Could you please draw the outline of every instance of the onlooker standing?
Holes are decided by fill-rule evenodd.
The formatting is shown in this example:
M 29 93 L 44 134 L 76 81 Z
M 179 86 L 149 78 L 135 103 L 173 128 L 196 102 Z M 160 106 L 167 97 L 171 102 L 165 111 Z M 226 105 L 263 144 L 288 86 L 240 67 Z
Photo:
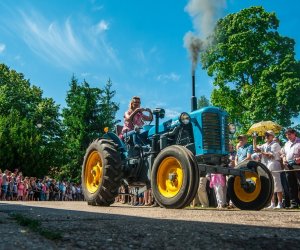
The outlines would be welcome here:
M 17 200 L 18 194 L 17 180 L 17 176 L 13 173 L 12 175 L 13 189 L 12 199 L 15 200 Z
M 2 200 L 6 200 L 6 197 L 8 189 L 8 170 L 6 169 L 2 175 Z
M 230 168 L 234 168 L 235 166 L 235 159 L 237 154 L 235 150 L 235 148 L 233 144 L 233 143 L 230 142 L 229 145 L 229 159 L 230 161 L 228 165 Z M 226 192 L 226 200 L 228 203 L 228 208 L 234 208 L 234 205 L 230 199 L 229 195 L 227 195 L 227 185 L 225 186 Z M 226 176 L 226 184 L 228 180 L 228 176 Z
M 224 187 L 226 186 L 226 179 L 224 175 L 220 174 L 211 174 L 210 183 L 210 187 L 214 189 L 217 201 L 218 207 L 216 208 L 224 208 L 226 205 L 226 195 L 224 191 Z
M 286 130 L 285 134 L 288 140 L 285 144 L 282 150 L 283 163 L 286 169 L 290 170 L 294 170 L 295 168 L 299 168 L 300 162 L 300 138 L 298 138 L 295 130 L 290 128 Z M 300 182 L 299 171 L 297 175 L 297 173 L 293 171 L 288 171 L 290 172 L 286 172 L 289 188 L 289 192 L 291 205 L 290 208 L 298 208 L 299 206 L 298 187 L 297 178 Z
M 28 199 L 29 189 L 29 177 L 25 177 L 24 180 L 24 195 L 23 196 L 25 201 L 29 200 Z
M 40 200 L 42 201 L 46 201 L 47 187 L 45 180 L 41 180 L 43 181 L 40 183 L 41 194 L 40 192 Z
M 6 200 L 13 200 L 14 183 L 13 179 L 13 175 L 10 170 L 9 172 L 8 170 L 7 177 L 8 186 L 7 191 Z
M 144 200 L 145 206 L 149 206 L 152 205 L 151 196 L 151 189 L 147 189 L 144 193 Z M 124 202 L 125 204 L 125 201 Z
M 238 146 L 237 153 L 235 159 L 235 165 L 236 165 L 246 160 L 251 160 L 251 156 L 253 152 L 253 149 L 252 145 L 248 144 L 247 141 L 248 138 L 247 135 L 239 135 L 238 138 L 239 141 Z
M 21 181 L 17 184 L 18 186 L 17 185 L 18 190 L 17 188 L 18 193 L 17 200 L 19 200 L 23 201 L 24 192 L 25 186 L 23 180 L 19 180 Z
M 205 175 L 204 177 L 200 177 L 199 185 L 198 190 L 198 198 L 200 202 L 202 207 L 209 207 L 209 202 L 206 188 L 207 184 L 207 179 Z
M 230 168 L 234 168 L 235 166 L 236 151 L 234 149 L 234 145 L 231 143 L 229 143 L 229 160 L 230 160 L 229 164 L 228 164 Z
M 59 184 L 60 196 L 61 194 L 60 199 L 62 201 L 66 200 L 65 199 L 66 193 L 66 184 L 64 180 L 60 182 Z
M 265 142 L 262 146 L 257 146 L 256 142 L 256 138 L 254 135 L 253 140 L 253 146 L 255 151 L 261 152 L 262 159 L 262 163 L 264 163 L 271 172 L 273 177 L 274 189 L 274 193 L 277 193 L 278 203 L 279 204 L 275 207 L 275 194 L 273 194 L 271 202 L 271 204 L 268 208 L 279 208 L 279 209 L 283 208 L 282 201 L 282 192 L 283 190 L 281 182 L 280 173 L 278 172 L 272 172 L 275 171 L 280 171 L 281 169 L 280 157 L 281 147 L 277 141 L 273 140 L 275 136 L 274 132 L 272 130 L 268 130 L 265 134 Z

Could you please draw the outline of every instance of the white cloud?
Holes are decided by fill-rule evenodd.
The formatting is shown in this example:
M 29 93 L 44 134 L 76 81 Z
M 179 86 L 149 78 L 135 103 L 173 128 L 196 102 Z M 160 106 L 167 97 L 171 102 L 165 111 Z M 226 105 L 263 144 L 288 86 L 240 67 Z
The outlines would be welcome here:
M 6 45 L 2 43 L 0 43 L 0 55 L 3 51 L 4 53 L 5 48 L 6 50 Z
M 73 71 L 75 66 L 82 65 L 94 64 L 100 61 L 103 66 L 114 64 L 116 68 L 120 69 L 120 62 L 116 54 L 116 50 L 112 46 L 107 40 L 103 32 L 97 32 L 97 28 L 103 31 L 109 29 L 109 24 L 103 20 L 99 23 L 97 25 L 89 23 L 85 19 L 77 20 L 73 24 L 69 18 L 61 22 L 55 20 L 50 21 L 36 11 L 32 11 L 20 11 L 21 19 L 15 18 L 15 22 L 13 26 L 16 34 L 21 34 L 24 41 L 27 45 L 34 53 L 57 66 L 66 68 Z M 74 28 L 76 24 L 76 29 Z
M 165 117 L 171 119 L 169 118 L 174 118 L 179 116 L 180 114 L 181 113 L 175 110 L 167 109 L 165 109 L 165 113 L 166 111 L 165 116 Z
M 101 32 L 105 31 L 109 29 L 109 23 L 104 20 L 102 20 L 97 24 L 96 28 L 97 32 Z
M 159 100 L 151 100 L 145 105 L 148 107 L 157 107 L 164 108 L 165 110 L 165 117 L 166 119 L 170 119 L 176 117 L 177 117 L 181 114 L 175 109 L 180 109 L 178 106 L 172 108 L 174 109 L 171 109 L 165 108 L 169 106 L 169 104 L 167 102 Z
M 37 54 L 47 60 L 52 61 L 56 64 L 68 68 L 75 64 L 79 62 L 85 61 L 91 58 L 90 52 L 86 49 L 84 45 L 76 35 L 73 30 L 70 20 L 68 19 L 61 25 L 55 22 L 50 23 L 41 16 L 36 13 L 33 15 L 28 16 L 28 15 L 22 12 L 23 21 L 24 21 L 22 26 L 23 32 L 23 38 L 26 44 Z
M 161 74 L 156 77 L 156 80 L 160 81 L 166 83 L 164 82 L 173 81 L 177 81 L 179 80 L 181 76 L 173 72 L 169 73 L 171 74 Z

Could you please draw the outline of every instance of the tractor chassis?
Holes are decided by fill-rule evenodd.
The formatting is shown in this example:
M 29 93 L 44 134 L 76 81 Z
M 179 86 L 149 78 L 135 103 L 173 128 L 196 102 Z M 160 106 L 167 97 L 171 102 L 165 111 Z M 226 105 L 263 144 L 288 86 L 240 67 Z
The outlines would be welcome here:
M 249 168 L 244 168 L 236 169 L 223 166 L 219 165 L 214 165 L 198 164 L 198 165 L 200 172 L 208 173 L 221 174 L 227 175 L 238 176 L 241 178 L 241 186 L 246 189 L 249 188 L 249 183 L 246 181 L 245 172 L 255 172 L 253 167 L 252 169 Z

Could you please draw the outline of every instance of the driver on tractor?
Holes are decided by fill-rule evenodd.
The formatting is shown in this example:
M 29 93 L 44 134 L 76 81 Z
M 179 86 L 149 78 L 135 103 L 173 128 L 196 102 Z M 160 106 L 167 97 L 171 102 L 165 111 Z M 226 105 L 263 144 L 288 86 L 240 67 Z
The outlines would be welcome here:
M 133 141 L 134 145 L 137 145 L 142 143 L 141 139 L 146 139 L 142 137 L 144 137 L 144 133 L 140 133 L 138 137 L 136 135 L 136 131 L 138 131 L 144 125 L 144 121 L 150 121 L 150 123 L 153 119 L 152 111 L 148 108 L 142 108 L 140 107 L 141 103 L 140 97 L 136 96 L 133 96 L 129 104 L 129 109 L 125 112 L 124 117 L 124 125 L 122 129 L 121 136 L 122 140 L 123 139 L 127 138 L 133 135 Z M 143 112 L 147 111 L 150 115 L 145 115 Z

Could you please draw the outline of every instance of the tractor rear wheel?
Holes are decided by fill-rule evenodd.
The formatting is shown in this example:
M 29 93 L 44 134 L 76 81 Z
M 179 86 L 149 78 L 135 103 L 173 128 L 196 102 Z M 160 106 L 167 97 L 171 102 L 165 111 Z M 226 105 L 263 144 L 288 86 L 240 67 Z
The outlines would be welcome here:
M 115 198 L 118 194 L 118 191 L 120 184 L 122 176 L 121 161 L 120 155 L 117 149 L 118 146 L 111 140 L 102 139 L 93 141 L 89 146 L 86 151 L 82 168 L 82 183 L 83 193 L 86 200 L 89 205 L 109 206 L 114 202 Z
M 154 162 L 151 173 L 151 185 L 156 202 L 162 207 L 175 209 L 182 208 L 190 204 L 197 191 L 199 183 L 199 171 L 194 157 L 190 151 L 182 146 L 174 145 L 166 148 L 159 153 Z
M 241 178 L 238 176 L 230 176 L 228 180 L 228 192 L 232 202 L 238 208 L 244 210 L 259 210 L 265 207 L 270 201 L 273 194 L 274 187 L 273 186 L 273 180 L 272 176 L 270 172 L 265 165 L 259 162 L 251 161 L 247 161 L 235 167 L 241 169 L 245 169 L 245 175 L 247 184 L 247 188 L 241 187 Z M 252 172 L 246 170 L 248 169 Z

